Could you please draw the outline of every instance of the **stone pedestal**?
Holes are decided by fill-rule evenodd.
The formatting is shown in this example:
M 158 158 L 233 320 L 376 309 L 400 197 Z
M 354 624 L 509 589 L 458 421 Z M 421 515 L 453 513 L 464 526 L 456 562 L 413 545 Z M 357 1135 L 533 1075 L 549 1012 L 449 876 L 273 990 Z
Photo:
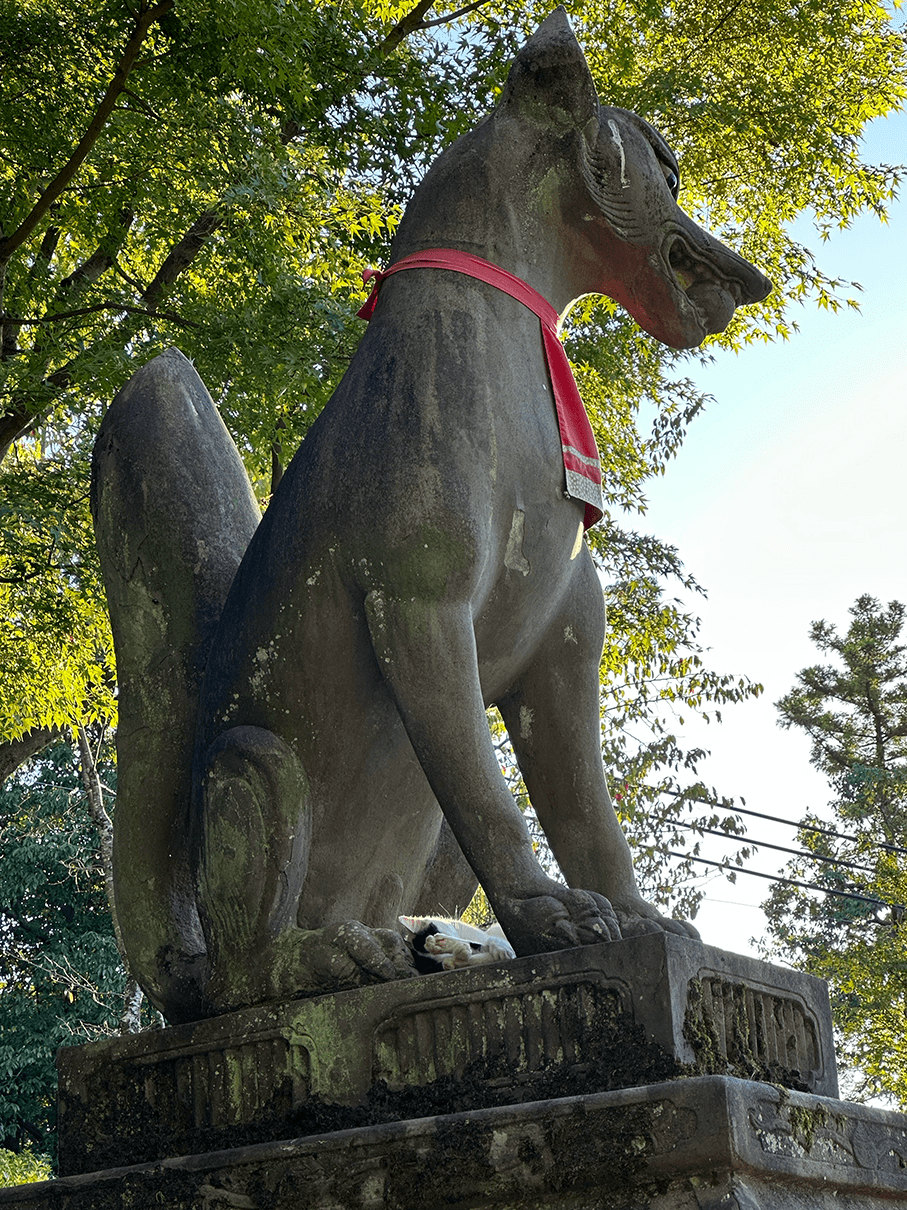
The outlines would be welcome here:
M 907 1118 L 732 1077 L 705 1076 L 637 1088 L 417 1119 L 165 1160 L 0 1191 L 0 1204 L 23 1210 L 142 1210 L 159 1206 L 172 1210 L 397 1210 L 681 1210 L 894 1210 L 907 1205 Z
M 384 1122 L 642 1085 L 693 1074 L 732 1075 L 831 1096 L 838 1093 L 825 986 L 812 978 L 668 935 L 658 935 L 424 977 L 307 1000 L 261 1006 L 210 1020 L 59 1052 L 60 1166 L 65 1174 Z
M 670 936 L 659 935 L 431 976 L 309 1000 L 263 1006 L 207 1021 L 60 1052 L 60 1180 L 0 1192 L 0 1205 L 30 1210 L 102 1210 L 161 1205 L 176 1210 L 364 1210 L 371 1207 L 620 1210 L 808 1210 L 907 1205 L 907 1117 L 839 1103 L 825 986 L 807 977 Z

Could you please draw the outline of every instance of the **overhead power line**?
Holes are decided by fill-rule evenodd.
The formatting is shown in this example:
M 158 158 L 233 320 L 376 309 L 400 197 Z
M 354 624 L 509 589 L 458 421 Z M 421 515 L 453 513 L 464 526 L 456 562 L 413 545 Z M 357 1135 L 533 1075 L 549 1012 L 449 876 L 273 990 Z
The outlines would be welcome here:
M 770 881 L 812 890 L 824 894 L 868 903 L 878 908 L 889 909 L 894 915 L 904 911 L 903 905 L 895 904 L 876 898 L 851 892 L 841 891 L 815 884 L 749 869 L 745 867 L 733 867 L 725 863 L 673 851 L 666 850 L 667 855 L 684 860 L 692 861 L 716 867 L 726 872 L 741 873 L 762 878 Z
M 863 838 L 850 834 L 840 832 L 834 829 L 798 822 L 745 808 L 736 807 L 728 807 L 728 811 L 733 814 L 743 814 L 779 823 L 802 830 L 860 843 Z M 907 848 L 882 841 L 871 841 L 869 846 L 880 848 L 895 853 L 907 856 Z
M 755 847 L 765 847 L 778 851 L 824 863 L 873 874 L 877 873 L 873 868 L 865 865 L 801 849 L 797 850 L 770 842 L 752 839 L 747 836 L 740 836 L 720 830 L 702 827 L 690 822 L 678 821 L 678 825 L 700 833 L 718 836 Z

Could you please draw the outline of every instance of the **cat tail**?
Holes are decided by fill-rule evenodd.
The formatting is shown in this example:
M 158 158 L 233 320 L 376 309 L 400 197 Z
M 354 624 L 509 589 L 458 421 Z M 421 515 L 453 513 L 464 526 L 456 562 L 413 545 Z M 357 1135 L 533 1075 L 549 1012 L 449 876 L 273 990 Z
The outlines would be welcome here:
M 183 353 L 171 347 L 141 368 L 117 394 L 101 425 L 93 454 L 91 503 L 115 646 L 119 700 L 117 801 L 114 830 L 114 875 L 117 912 L 132 972 L 151 1001 L 171 1022 L 196 1019 L 202 1013 L 208 968 L 189 859 L 191 776 L 200 687 L 211 642 L 229 589 L 246 548 L 260 520 L 260 511 L 238 452 L 198 374 Z

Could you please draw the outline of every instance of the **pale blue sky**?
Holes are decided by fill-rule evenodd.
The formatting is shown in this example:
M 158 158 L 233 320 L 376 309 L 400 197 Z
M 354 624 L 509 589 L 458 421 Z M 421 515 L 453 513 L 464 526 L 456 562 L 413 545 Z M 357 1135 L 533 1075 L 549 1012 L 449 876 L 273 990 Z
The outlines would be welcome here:
M 773 702 L 792 687 L 797 670 L 819 659 L 806 634 L 812 620 L 825 618 L 846 629 L 849 607 L 861 593 L 907 602 L 907 355 L 905 276 L 907 272 L 907 199 L 892 204 L 887 226 L 868 214 L 825 244 L 796 229 L 826 273 L 862 283 L 861 311 L 827 312 L 810 303 L 794 312 L 801 329 L 789 342 L 748 348 L 694 375 L 715 401 L 693 426 L 675 464 L 651 487 L 646 529 L 676 544 L 689 570 L 709 591 L 708 601 L 697 603 L 712 668 L 748 675 L 766 686 L 761 700 L 727 710 L 724 723 L 701 732 L 688 727 L 683 734 L 712 749 L 704 778 L 724 793 L 744 796 L 748 808 L 797 819 L 806 807 L 821 811 L 828 797 L 826 782 L 809 766 L 807 738 L 778 728 Z M 757 906 L 770 884 L 741 874 L 734 885 L 716 877 L 697 922 L 705 942 L 750 953 L 748 941 L 763 932 L 764 918 Z M 874 123 L 867 136 L 865 158 L 870 162 L 907 163 L 907 113 Z M 794 830 L 748 820 L 750 836 L 793 845 Z M 749 862 L 753 868 L 777 873 L 784 856 L 764 849 Z M 718 858 L 726 847 L 720 839 L 705 839 L 703 856 Z

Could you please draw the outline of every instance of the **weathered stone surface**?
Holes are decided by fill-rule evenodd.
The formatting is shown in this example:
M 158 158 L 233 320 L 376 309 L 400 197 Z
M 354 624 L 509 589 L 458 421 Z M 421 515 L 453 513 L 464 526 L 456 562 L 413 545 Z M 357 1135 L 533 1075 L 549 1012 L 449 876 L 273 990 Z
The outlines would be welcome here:
M 677 204 L 679 167 L 663 137 L 639 116 L 601 102 L 565 11 L 559 7 L 518 53 L 493 114 L 443 152 L 415 193 L 394 237 L 392 262 L 435 248 L 489 262 L 520 287 L 516 295 L 470 272 L 411 266 L 384 281 L 371 322 L 340 384 L 312 426 L 258 525 L 242 465 L 188 364 L 164 354 L 122 392 L 101 429 L 96 470 L 98 533 L 122 680 L 115 881 L 130 967 L 168 1021 L 178 1023 L 408 973 L 394 929 L 397 917 L 465 906 L 480 881 L 515 952 L 523 956 L 658 929 L 686 936 L 691 926 L 663 918 L 642 898 L 601 765 L 599 667 L 606 623 L 601 584 L 583 536 L 587 503 L 576 484 L 600 473 L 581 406 L 561 433 L 556 372 L 544 349 L 557 349 L 556 320 L 578 297 L 595 292 L 615 298 L 653 337 L 687 348 L 725 327 L 735 308 L 764 298 L 771 285 L 758 270 L 700 228 Z M 484 711 L 499 706 L 536 812 L 568 885 L 549 877 L 537 861 L 528 829 L 498 764 Z
M 705 1076 L 637 1088 L 445 1115 L 179 1158 L 0 1191 L 0 1205 L 25 1210 L 125 1210 L 158 1206 L 171 1210 L 431 1210 L 441 1207 L 492 1210 L 885 1210 L 907 1205 L 907 1117 L 729 1077 Z
M 205 982 L 206 952 L 193 889 L 188 840 L 193 738 L 174 722 L 197 713 L 201 680 L 223 604 L 243 554 L 261 516 L 238 452 L 209 394 L 190 362 L 177 349 L 169 349 L 141 368 L 116 396 L 101 426 L 93 454 L 92 507 L 116 649 L 118 687 L 118 799 L 130 805 L 116 815 L 114 853 L 118 915 L 127 950 L 150 999 L 160 1007 L 179 1002 L 188 1017 L 199 1016 L 202 1002 L 196 989 Z
M 827 994 L 820 981 L 670 935 L 655 935 L 309 999 L 242 1010 L 229 1016 L 60 1051 L 60 1170 L 74 1173 L 188 1153 L 448 1112 L 653 1083 L 690 1073 L 731 1074 L 836 1096 L 837 1089 Z

